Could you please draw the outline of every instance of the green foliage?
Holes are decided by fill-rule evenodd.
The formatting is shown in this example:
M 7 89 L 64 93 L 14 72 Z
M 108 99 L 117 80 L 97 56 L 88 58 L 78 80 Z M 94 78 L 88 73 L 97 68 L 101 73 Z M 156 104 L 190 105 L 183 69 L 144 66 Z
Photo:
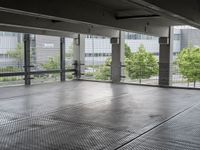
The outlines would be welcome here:
M 60 59 L 59 55 L 54 56 L 56 57 L 49 57 L 48 61 L 46 62 L 48 63 L 42 64 L 42 67 L 46 70 L 55 70 L 60 69 Z M 50 76 L 50 74 L 46 77 L 50 78 L 48 77 L 52 78 L 56 78 L 60 75 L 58 74 L 51 74 Z
M 90 77 L 94 76 L 95 73 L 93 72 L 87 72 L 86 71 L 85 76 Z
M 146 51 L 143 45 L 141 45 L 136 53 L 132 53 L 130 48 L 126 43 L 125 46 L 125 59 L 126 71 L 130 79 L 140 79 L 141 82 L 141 79 L 147 79 L 154 75 L 157 75 L 158 73 L 158 65 L 156 57 L 152 54 Z M 98 80 L 109 80 L 110 76 L 110 73 L 111 59 L 107 59 L 104 65 L 101 66 L 95 73 L 95 79 Z
M 108 58 L 105 63 L 105 64 L 98 68 L 98 69 L 95 73 L 95 79 L 98 80 L 109 80 L 110 78 L 110 70 L 111 60 L 112 59 Z
M 180 71 L 180 72 L 183 76 L 185 78 L 189 81 L 187 82 L 194 82 L 194 87 L 196 81 L 200 81 L 200 48 L 190 47 L 184 49 L 178 54 L 176 62 L 178 64 Z
M 73 79 L 73 77 L 74 77 L 72 73 L 66 73 L 67 80 L 68 79 L 70 80 Z
M 18 45 L 17 43 L 17 46 L 15 50 L 11 50 L 7 52 L 7 55 L 12 58 L 16 59 L 18 63 L 18 67 L 13 66 L 9 66 L 2 68 L 1 67 L 1 72 L 19 72 L 21 71 L 24 59 L 24 53 L 23 44 L 19 43 Z M 0 82 L 13 81 L 21 80 L 17 77 L 0 77 Z
M 152 54 L 146 51 L 143 45 L 140 45 L 140 46 L 137 52 L 135 53 L 133 53 L 127 57 L 125 59 L 126 70 L 130 79 L 140 79 L 141 82 L 141 79 L 147 79 L 154 75 L 157 75 L 158 73 L 158 65 L 156 57 Z
M 0 82 L 14 81 L 21 80 L 19 78 L 15 77 L 0 77 Z
M 47 70 L 55 70 L 60 68 L 60 60 L 59 56 L 54 56 L 56 57 L 49 57 L 48 62 L 44 64 L 42 64 L 42 67 Z
M 130 58 L 132 55 L 131 49 L 126 43 L 125 46 L 125 56 L 126 58 Z
M 1 68 L 1 72 L 20 72 L 22 70 L 18 68 L 17 67 L 9 66 L 7 67 Z

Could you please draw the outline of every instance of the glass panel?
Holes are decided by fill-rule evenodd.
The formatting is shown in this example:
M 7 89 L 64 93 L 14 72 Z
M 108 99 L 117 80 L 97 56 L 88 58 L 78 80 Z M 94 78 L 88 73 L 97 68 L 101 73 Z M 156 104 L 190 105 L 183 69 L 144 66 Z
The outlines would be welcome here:
M 111 72 L 111 66 L 110 68 L 111 62 L 111 47 L 110 40 L 109 38 L 101 37 L 87 36 L 87 38 L 85 40 L 85 66 L 84 77 L 85 79 L 94 80 L 100 80 L 104 81 L 106 80 L 110 80 Z
M 59 70 L 60 68 L 60 37 L 51 36 L 37 35 L 31 35 L 31 65 L 35 66 L 31 68 L 31 71 L 40 71 Z M 32 80 L 32 83 L 56 81 L 59 80 L 60 76 L 60 75 L 56 73 L 57 74 L 48 74 L 36 75 L 32 75 L 34 78 L 34 80 Z
M 200 30 L 196 28 L 189 26 L 175 26 L 174 29 L 174 35 L 173 56 L 173 63 L 171 64 L 173 77 L 172 80 L 172 86 L 185 87 L 200 88 Z
M 6 73 L 19 72 L 23 72 L 24 70 L 23 65 L 24 67 L 24 51 L 23 38 L 23 34 L 17 33 L 16 32 L 13 36 L 11 33 L 9 34 L 6 32 L 1 32 L 2 34 L 0 37 L 0 73 Z M 2 36 L 5 35 L 7 36 Z
M 30 81 L 34 84 L 47 83 L 53 82 L 57 82 L 60 81 L 60 73 L 55 73 L 51 74 L 42 74 L 34 75 L 34 79 Z
M 122 72 L 124 73 L 125 79 L 122 79 L 122 81 L 132 83 L 155 85 L 159 84 L 158 83 L 158 79 L 159 59 L 159 46 L 158 37 L 156 37 L 145 35 L 134 33 L 125 33 L 125 54 L 124 63 L 125 67 Z
M 0 77 L 0 86 L 7 86 L 10 85 L 8 86 L 13 85 L 23 85 L 24 83 L 24 77 L 22 76 L 13 76 L 11 77 Z
M 24 72 L 24 51 L 23 38 L 23 34 L 19 33 L 5 32 L 0 32 L 0 74 L 3 73 L 7 73 Z M 23 78 L 25 77 L 18 77 L 15 76 L 11 77 L 0 77 L 0 86 L 9 85 L 19 84 L 23 84 L 24 83 Z
M 74 67 L 73 62 L 74 64 L 73 57 L 73 39 L 71 38 L 65 38 L 65 47 L 66 45 L 65 54 L 65 61 L 66 69 L 74 69 Z M 66 80 L 72 80 L 74 77 L 73 72 L 66 72 Z

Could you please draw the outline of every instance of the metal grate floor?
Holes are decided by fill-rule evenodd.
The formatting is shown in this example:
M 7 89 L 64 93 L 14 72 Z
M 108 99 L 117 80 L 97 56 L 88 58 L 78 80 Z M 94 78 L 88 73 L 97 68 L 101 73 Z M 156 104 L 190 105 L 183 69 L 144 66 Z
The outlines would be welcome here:
M 200 96 L 199 91 L 191 90 L 185 90 L 145 87 L 129 85 L 122 85 L 116 84 L 72 81 L 71 82 L 39 85 L 35 85 L 30 87 L 12 87 L 0 89 L 0 149 L 3 150 L 79 150 L 101 150 L 106 149 L 111 150 L 115 149 L 160 150 L 184 150 L 182 149 L 193 150 L 200 149 L 200 122 L 199 118 L 200 114 Z
M 0 136 L 0 141 L 1 149 L 25 150 L 35 150 L 33 149 L 41 150 L 48 149 L 52 150 L 59 149 L 86 149 L 84 150 L 93 149 L 102 149 L 109 145 L 118 141 L 124 137 L 130 134 L 130 133 L 119 131 L 111 130 L 103 128 L 86 125 L 67 122 L 58 122 L 50 120 L 47 120 L 39 118 L 34 118 L 30 119 L 26 119 L 8 124 L 0 127 L 0 131 L 1 135 Z
M 188 111 L 187 111 L 180 115 L 172 119 L 171 120 L 152 131 L 136 139 L 119 149 L 122 150 L 134 150 L 132 149 L 139 150 L 144 150 L 142 149 L 149 150 L 199 150 L 200 148 L 200 122 L 198 118 L 199 118 L 200 114 L 200 105 L 199 105 L 194 108 Z

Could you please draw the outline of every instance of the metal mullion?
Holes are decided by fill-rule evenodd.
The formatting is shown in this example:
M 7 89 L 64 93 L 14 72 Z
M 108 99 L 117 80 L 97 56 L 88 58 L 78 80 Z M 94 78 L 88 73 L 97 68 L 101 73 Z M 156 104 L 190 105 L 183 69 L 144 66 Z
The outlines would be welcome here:
M 31 71 L 30 66 L 30 34 L 24 34 L 24 65 L 25 63 L 24 67 L 25 75 L 24 81 L 25 79 L 25 85 L 29 85 L 31 84 L 31 80 L 30 71 Z
M 65 39 L 66 38 L 62 37 L 60 39 L 60 79 L 61 81 L 65 81 L 66 80 L 65 73 Z

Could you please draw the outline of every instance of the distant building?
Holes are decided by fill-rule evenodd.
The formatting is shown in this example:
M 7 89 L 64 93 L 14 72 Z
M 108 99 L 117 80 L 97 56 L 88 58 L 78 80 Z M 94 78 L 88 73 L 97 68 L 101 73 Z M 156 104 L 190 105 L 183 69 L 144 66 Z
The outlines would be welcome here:
M 200 30 L 194 29 L 183 29 L 185 30 L 181 30 L 181 49 L 182 49 L 191 45 L 191 46 L 200 47 Z
M 22 34 L 9 32 L 0 32 L 0 67 L 13 66 L 16 64 L 17 65 L 16 61 L 14 59 L 10 58 L 9 57 L 7 53 L 9 52 L 7 51 L 11 51 L 16 49 L 18 43 L 21 43 L 23 39 L 22 38 Z

